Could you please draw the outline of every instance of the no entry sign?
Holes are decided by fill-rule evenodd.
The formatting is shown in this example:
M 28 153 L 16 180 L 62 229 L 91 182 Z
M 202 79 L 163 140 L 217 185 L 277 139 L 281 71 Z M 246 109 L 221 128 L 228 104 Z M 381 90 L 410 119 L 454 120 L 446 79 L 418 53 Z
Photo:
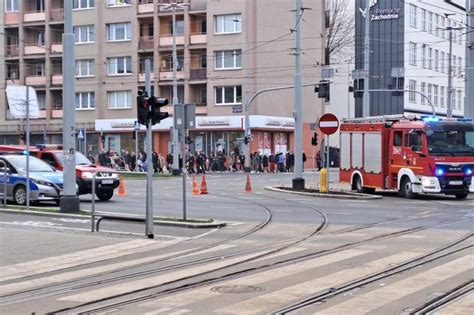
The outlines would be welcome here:
M 320 118 L 318 126 L 322 133 L 329 135 L 333 134 L 337 131 L 339 127 L 339 123 L 338 118 L 334 115 L 330 113 L 326 113 Z

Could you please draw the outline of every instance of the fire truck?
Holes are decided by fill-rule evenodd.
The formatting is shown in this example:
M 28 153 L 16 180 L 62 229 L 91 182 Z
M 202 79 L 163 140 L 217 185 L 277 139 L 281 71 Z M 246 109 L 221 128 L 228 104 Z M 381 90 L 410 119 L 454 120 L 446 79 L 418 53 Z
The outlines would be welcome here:
M 106 201 L 110 200 L 113 197 L 114 189 L 118 187 L 120 182 L 118 177 L 114 170 L 107 167 L 94 165 L 89 159 L 80 152 L 76 152 L 76 182 L 78 186 L 78 195 L 88 194 L 92 193 L 92 183 L 93 173 L 97 173 L 96 178 L 96 195 L 99 200 Z M 62 145 L 48 145 L 40 144 L 34 147 L 30 147 L 30 154 L 44 161 L 57 170 L 63 171 L 63 149 Z M 20 153 L 26 150 L 26 146 L 18 145 L 0 145 L 0 152 Z
M 474 166 L 474 122 L 470 119 L 450 119 L 433 116 L 412 117 L 397 115 L 349 119 L 343 120 L 340 129 L 340 146 L 341 150 L 340 173 L 340 181 L 350 183 L 353 190 L 366 193 L 372 193 L 377 189 L 398 190 L 400 197 L 413 198 L 420 194 L 440 194 L 453 195 L 458 199 L 465 199 L 469 194 L 474 192 L 473 170 Z

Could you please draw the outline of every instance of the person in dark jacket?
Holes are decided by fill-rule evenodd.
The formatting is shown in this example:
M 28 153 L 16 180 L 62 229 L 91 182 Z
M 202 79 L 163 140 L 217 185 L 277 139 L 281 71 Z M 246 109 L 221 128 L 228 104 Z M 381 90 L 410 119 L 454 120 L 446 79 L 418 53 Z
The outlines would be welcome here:
M 302 153 L 302 169 L 304 172 L 304 165 L 307 159 L 307 157 L 304 151 Z

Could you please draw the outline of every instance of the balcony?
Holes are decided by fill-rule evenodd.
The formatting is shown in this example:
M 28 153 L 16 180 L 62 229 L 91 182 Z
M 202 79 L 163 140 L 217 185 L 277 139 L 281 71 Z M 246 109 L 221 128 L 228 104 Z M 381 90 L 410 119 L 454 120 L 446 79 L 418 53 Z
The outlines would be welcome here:
M 154 8 L 153 3 L 139 3 L 138 6 L 138 13 L 141 14 L 153 13 L 154 12 Z
M 159 78 L 160 81 L 164 81 L 173 80 L 173 70 L 171 69 L 160 69 Z M 185 76 L 185 75 L 184 71 L 178 71 L 177 74 L 177 79 L 180 80 L 184 80 Z
M 16 79 L 10 78 L 6 78 L 5 82 L 7 86 L 12 85 L 18 85 L 21 83 Z
M 153 49 L 154 47 L 154 40 L 152 36 L 143 36 L 139 38 L 138 48 L 141 49 Z
M 46 20 L 46 16 L 45 12 L 34 11 L 32 12 L 28 12 L 24 14 L 24 22 L 43 22 Z
M 43 109 L 42 111 L 40 108 L 39 113 L 39 114 L 38 118 L 43 119 L 45 119 L 47 115 L 46 114 L 46 110 Z
M 51 48 L 50 52 L 53 54 L 62 54 L 63 52 L 63 44 L 61 43 L 53 43 L 51 44 Z
M 159 46 L 163 46 L 161 47 L 168 46 L 172 46 L 173 44 L 173 36 L 171 35 L 167 35 L 165 36 L 160 36 L 159 41 Z M 184 36 L 176 36 L 176 45 L 184 45 Z
M 193 0 L 190 7 L 190 11 L 203 11 L 207 10 L 207 5 L 206 0 Z
M 51 77 L 51 84 L 54 85 L 62 85 L 63 83 L 63 75 L 61 74 L 53 74 Z
M 52 118 L 63 118 L 63 110 L 61 109 L 54 109 L 53 107 L 52 114 Z
M 28 75 L 30 76 L 26 76 L 25 81 L 26 85 L 38 86 L 42 86 L 46 85 L 46 76 L 38 76 Z
M 57 9 L 51 9 L 50 11 L 50 15 L 51 21 L 59 22 L 64 21 L 64 9 L 59 8 Z
M 139 82 L 145 82 L 145 73 L 139 73 Z M 154 73 L 151 73 L 150 76 L 150 80 L 152 81 L 156 80 L 155 79 Z
M 19 16 L 18 12 L 5 12 L 4 17 L 4 24 L 6 25 L 19 24 Z
M 52 112 L 51 114 L 52 118 L 62 118 L 63 116 L 63 108 L 62 99 L 61 99 L 59 94 L 57 94 L 56 97 L 53 97 L 52 104 Z
M 18 57 L 19 55 L 19 46 L 17 45 L 7 45 L 9 46 L 5 46 L 5 57 Z
M 207 78 L 207 68 L 200 68 L 198 69 L 191 69 L 190 72 L 190 80 L 206 80 Z
M 194 34 L 190 35 L 190 44 L 206 44 L 207 42 L 207 34 Z
M 46 49 L 44 46 L 40 46 L 36 44 L 26 44 L 24 48 L 24 54 L 27 55 L 44 54 L 46 53 Z

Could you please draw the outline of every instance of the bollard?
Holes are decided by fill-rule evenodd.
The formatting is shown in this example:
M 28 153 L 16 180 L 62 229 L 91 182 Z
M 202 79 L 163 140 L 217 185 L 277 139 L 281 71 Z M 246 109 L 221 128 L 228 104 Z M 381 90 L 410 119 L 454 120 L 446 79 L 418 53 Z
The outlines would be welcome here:
M 320 172 L 319 190 L 319 192 L 323 193 L 327 193 L 328 191 L 328 189 L 326 183 L 327 174 L 327 170 L 326 168 L 322 168 Z

